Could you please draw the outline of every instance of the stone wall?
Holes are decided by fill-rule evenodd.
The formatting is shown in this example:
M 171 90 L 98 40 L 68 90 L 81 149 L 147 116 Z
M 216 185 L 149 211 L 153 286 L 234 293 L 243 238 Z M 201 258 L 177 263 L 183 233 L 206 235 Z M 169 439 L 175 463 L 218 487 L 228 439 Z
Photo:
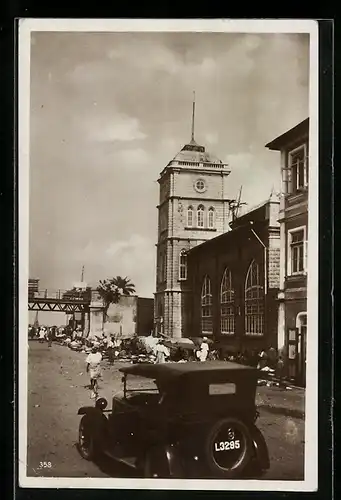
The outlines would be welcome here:
M 121 338 L 129 338 L 135 336 L 136 332 L 137 308 L 137 296 L 132 296 L 130 297 L 121 297 L 119 303 L 110 305 L 107 312 L 107 317 L 104 326 L 105 333 Z
M 123 338 L 128 338 L 137 335 L 149 335 L 153 328 L 154 308 L 154 298 L 142 298 L 135 296 L 121 297 L 119 303 L 115 304 L 110 304 L 105 322 L 103 320 L 103 315 L 104 307 L 103 302 L 97 291 L 93 291 L 90 309 L 90 334 L 100 336 L 104 333 L 106 335 L 113 335 Z

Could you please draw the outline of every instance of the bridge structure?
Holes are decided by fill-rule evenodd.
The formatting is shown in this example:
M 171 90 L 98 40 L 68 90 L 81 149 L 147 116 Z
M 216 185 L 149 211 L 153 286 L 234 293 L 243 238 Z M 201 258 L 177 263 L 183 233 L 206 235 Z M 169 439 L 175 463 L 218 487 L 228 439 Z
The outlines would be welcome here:
M 45 289 L 43 290 L 29 291 L 28 296 L 28 310 L 33 311 L 49 311 L 62 312 L 67 314 L 80 313 L 89 313 L 91 301 L 91 290 L 84 290 L 80 291 L 74 290 L 51 290 Z

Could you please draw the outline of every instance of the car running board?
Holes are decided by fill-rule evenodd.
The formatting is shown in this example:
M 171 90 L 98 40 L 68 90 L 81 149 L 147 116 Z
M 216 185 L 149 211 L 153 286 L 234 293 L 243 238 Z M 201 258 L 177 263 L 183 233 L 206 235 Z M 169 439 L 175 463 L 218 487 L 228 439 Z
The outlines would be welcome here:
M 136 457 L 123 457 L 125 456 L 120 457 L 115 454 L 110 450 L 104 450 L 105 455 L 106 455 L 112 459 L 125 465 L 133 469 L 135 469 L 137 468 L 136 461 L 137 461 Z

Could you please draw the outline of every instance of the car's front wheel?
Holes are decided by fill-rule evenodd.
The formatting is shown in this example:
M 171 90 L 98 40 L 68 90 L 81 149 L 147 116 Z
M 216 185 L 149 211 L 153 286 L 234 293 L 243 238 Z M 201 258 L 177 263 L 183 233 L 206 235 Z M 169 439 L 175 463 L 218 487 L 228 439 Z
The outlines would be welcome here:
M 96 446 L 94 434 L 92 427 L 92 423 L 87 415 L 84 415 L 81 420 L 79 425 L 78 444 L 78 448 L 80 453 L 83 458 L 90 461 L 94 459 L 96 455 Z

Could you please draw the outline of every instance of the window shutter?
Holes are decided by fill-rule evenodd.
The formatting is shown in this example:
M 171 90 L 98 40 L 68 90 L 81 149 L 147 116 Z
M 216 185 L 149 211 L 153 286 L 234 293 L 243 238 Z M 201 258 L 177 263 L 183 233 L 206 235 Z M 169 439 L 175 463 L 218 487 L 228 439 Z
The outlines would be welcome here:
M 293 189 L 292 175 L 292 171 L 291 167 L 290 167 L 286 169 L 287 187 L 287 193 L 292 193 Z
M 286 195 L 288 193 L 290 188 L 289 184 L 290 170 L 289 168 L 283 168 L 282 171 L 282 181 L 283 191 Z

